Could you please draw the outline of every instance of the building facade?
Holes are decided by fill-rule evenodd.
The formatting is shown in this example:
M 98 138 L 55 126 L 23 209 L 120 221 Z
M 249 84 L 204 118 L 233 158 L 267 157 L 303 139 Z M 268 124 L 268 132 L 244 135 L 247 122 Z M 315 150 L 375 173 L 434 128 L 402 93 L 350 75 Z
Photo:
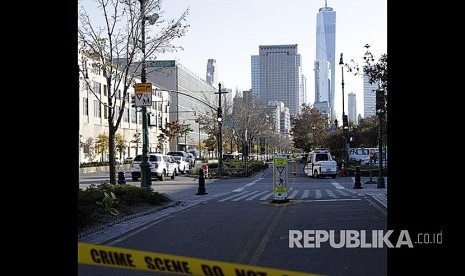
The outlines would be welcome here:
M 376 91 L 378 88 L 378 84 L 376 83 L 370 84 L 368 75 L 365 74 L 363 77 L 364 100 L 363 102 L 364 104 L 364 118 L 368 118 L 376 115 Z
M 148 63 L 147 72 L 147 79 L 161 86 L 164 90 L 169 91 L 171 102 L 169 108 L 170 122 L 177 121 L 182 124 L 189 124 L 193 131 L 181 137 L 176 137 L 176 139 L 169 144 L 172 151 L 179 150 L 190 150 L 194 148 L 198 148 L 199 140 L 203 140 L 207 139 L 207 134 L 201 132 L 199 124 L 195 122 L 198 114 L 205 114 L 215 112 L 218 105 L 218 100 L 217 89 L 207 82 L 196 75 L 191 71 L 177 61 L 173 60 L 167 60 Z
M 123 138 L 125 146 L 120 149 L 117 145 L 116 152 L 116 156 L 122 161 L 128 157 L 135 157 L 135 155 L 142 153 L 142 115 L 139 108 L 133 107 L 131 103 L 131 99 L 134 94 L 133 86 L 129 86 L 127 95 L 123 97 L 123 83 L 116 89 L 107 89 L 107 85 L 106 78 L 98 66 L 94 66 L 97 62 L 86 56 L 78 55 L 80 69 L 85 74 L 80 74 L 79 79 L 79 97 L 80 101 L 79 116 L 80 151 L 79 156 L 81 163 L 100 161 L 108 161 L 108 149 L 103 142 L 98 143 L 109 135 L 109 113 L 114 108 L 109 106 L 108 99 L 109 94 L 114 95 L 112 102 L 117 113 L 122 112 L 123 114 L 117 133 Z M 161 132 L 159 128 L 163 121 L 168 120 L 168 102 L 162 103 L 169 96 L 167 92 L 159 91 L 154 83 L 153 85 L 152 94 L 152 105 L 147 107 L 147 112 L 149 117 L 148 138 L 148 148 L 150 152 L 160 151 L 158 147 L 158 136 Z M 162 147 L 161 151 L 165 153 L 169 150 L 169 146 L 166 142 Z M 140 83 L 140 79 L 134 78 L 135 83 Z M 117 117 L 114 117 L 115 123 Z M 116 82 L 112 81 L 112 85 Z
M 301 57 L 298 53 L 298 49 L 297 44 L 291 44 L 287 45 L 259 45 L 259 56 L 252 56 L 252 92 L 258 99 L 264 103 L 272 101 L 282 101 L 286 107 L 288 107 L 291 114 L 296 114 L 300 111 L 300 107 L 303 93 L 301 63 Z
M 358 124 L 357 112 L 356 103 L 356 94 L 352 92 L 348 94 L 348 121 L 354 123 L 354 124 Z
M 332 121 L 335 117 L 335 113 L 334 109 L 335 105 L 334 98 L 335 100 L 335 67 L 336 69 L 335 59 L 336 12 L 330 7 L 328 7 L 325 0 L 325 7 L 320 8 L 317 15 L 316 34 L 316 48 L 315 71 L 315 83 L 320 85 L 316 89 L 315 93 L 316 97 L 315 102 L 321 97 L 324 97 L 324 102 L 329 89 L 328 101 L 330 108 L 330 118 Z M 319 81 L 316 80 L 317 76 Z
M 217 87 L 218 87 L 218 72 L 215 59 L 208 59 L 207 63 L 206 82 L 212 86 Z

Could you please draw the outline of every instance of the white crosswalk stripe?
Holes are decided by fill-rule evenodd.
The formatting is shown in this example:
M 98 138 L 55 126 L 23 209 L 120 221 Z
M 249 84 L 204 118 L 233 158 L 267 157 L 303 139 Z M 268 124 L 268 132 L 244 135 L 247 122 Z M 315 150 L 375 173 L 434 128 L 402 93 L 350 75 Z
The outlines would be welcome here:
M 259 196 L 264 194 L 268 192 L 269 191 L 263 191 L 263 192 L 256 194 L 253 196 L 246 199 L 244 200 L 246 201 L 250 201 Z
M 286 198 L 291 199 L 295 198 L 295 197 L 299 191 L 300 190 L 295 190 L 291 193 L 293 194 L 291 194 Z
M 344 190 L 335 188 L 337 189 L 321 189 L 311 190 L 296 190 L 290 189 L 288 193 L 287 199 L 307 199 L 316 200 L 333 199 L 353 197 L 357 195 L 361 197 L 366 195 L 362 194 L 355 194 L 348 190 Z M 239 193 L 234 193 L 234 194 L 218 200 L 217 202 L 221 202 L 230 201 L 235 202 L 243 200 L 248 201 L 256 200 L 263 201 L 268 200 L 273 198 L 274 193 L 267 191 L 250 191 L 244 190 Z M 386 200 L 380 197 L 374 199 L 385 204 Z
M 244 198 L 254 194 L 260 191 L 255 191 L 250 193 L 249 193 L 245 195 L 238 197 L 232 200 L 233 201 L 238 201 Z
M 337 198 L 337 196 L 330 190 L 326 189 L 326 193 L 332 198 Z

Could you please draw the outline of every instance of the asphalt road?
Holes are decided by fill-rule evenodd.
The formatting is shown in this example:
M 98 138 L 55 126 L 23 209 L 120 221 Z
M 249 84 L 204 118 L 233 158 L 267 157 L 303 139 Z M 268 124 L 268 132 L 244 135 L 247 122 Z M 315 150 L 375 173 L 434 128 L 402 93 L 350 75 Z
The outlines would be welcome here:
M 346 230 L 366 231 L 367 237 L 371 240 L 372 230 L 386 231 L 386 206 L 375 200 L 373 196 L 350 188 L 350 179 L 345 177 L 314 179 L 304 175 L 299 163 L 296 174 L 292 174 L 292 166 L 288 166 L 288 204 L 272 204 L 273 170 L 269 169 L 250 178 L 238 179 L 229 179 L 218 181 L 206 180 L 207 195 L 196 195 L 199 181 L 185 176 L 163 182 L 153 181 L 155 190 L 166 193 L 181 203 L 167 211 L 148 216 L 145 223 L 138 226 L 136 221 L 129 226 L 119 226 L 81 238 L 80 241 L 192 257 L 328 275 L 387 275 L 387 248 L 346 248 L 334 248 L 326 241 L 318 248 L 290 248 L 290 239 L 291 231 L 318 230 L 337 233 L 334 238 L 338 241 Z M 145 272 L 84 265 L 79 265 L 79 275 L 154 275 Z

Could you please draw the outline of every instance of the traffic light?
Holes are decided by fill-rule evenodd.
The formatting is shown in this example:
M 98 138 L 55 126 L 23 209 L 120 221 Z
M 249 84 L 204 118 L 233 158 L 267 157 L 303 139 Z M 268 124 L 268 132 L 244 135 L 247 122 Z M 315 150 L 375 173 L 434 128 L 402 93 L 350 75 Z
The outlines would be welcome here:
M 348 116 L 347 115 L 343 115 L 343 127 L 348 127 Z
M 377 90 L 376 91 L 376 109 L 377 113 L 384 113 L 385 109 L 385 103 L 386 105 L 385 98 L 385 94 L 383 89 L 379 89 Z
M 131 105 L 134 109 L 136 107 L 135 104 L 135 94 L 131 96 Z
M 220 107 L 218 107 L 217 112 L 217 118 L 218 122 L 221 122 L 222 120 L 222 108 Z

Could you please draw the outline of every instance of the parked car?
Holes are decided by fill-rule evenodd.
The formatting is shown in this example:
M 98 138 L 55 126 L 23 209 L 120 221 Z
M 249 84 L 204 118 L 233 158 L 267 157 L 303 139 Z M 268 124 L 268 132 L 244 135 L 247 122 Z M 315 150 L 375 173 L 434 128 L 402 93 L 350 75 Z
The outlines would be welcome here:
M 176 167 L 171 164 L 169 157 L 163 154 L 159 153 L 149 153 L 148 155 L 149 159 L 151 175 L 152 178 L 157 178 L 161 181 L 164 181 L 167 176 L 174 180 L 177 171 Z M 141 176 L 140 165 L 142 161 L 142 155 L 137 155 L 133 160 L 131 167 L 131 175 L 133 181 L 137 181 Z
M 189 168 L 192 168 L 195 164 L 195 156 L 194 158 L 193 154 L 185 152 L 186 151 L 170 151 L 172 152 L 168 152 L 167 155 L 177 156 L 181 156 L 185 157 L 189 164 Z
M 190 169 L 190 165 L 185 157 L 181 156 L 172 156 L 177 163 L 178 164 L 178 168 L 180 173 L 183 174 L 187 173 Z

